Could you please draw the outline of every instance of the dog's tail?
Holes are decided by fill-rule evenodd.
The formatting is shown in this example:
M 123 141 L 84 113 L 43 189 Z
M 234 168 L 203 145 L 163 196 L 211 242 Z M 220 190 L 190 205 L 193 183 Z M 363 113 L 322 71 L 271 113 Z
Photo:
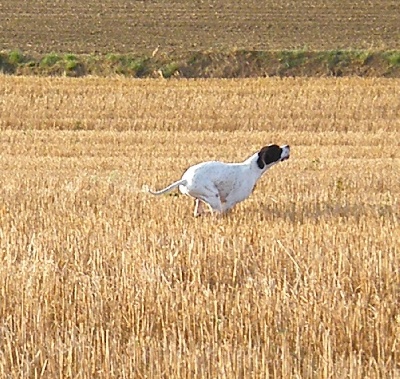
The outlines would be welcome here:
M 150 193 L 154 195 L 161 195 L 165 193 L 167 193 L 171 191 L 177 187 L 181 185 L 186 185 L 187 183 L 187 181 L 183 179 L 181 179 L 171 184 L 165 188 L 161 190 L 157 191 L 154 191 L 150 190 L 146 185 L 146 190 Z

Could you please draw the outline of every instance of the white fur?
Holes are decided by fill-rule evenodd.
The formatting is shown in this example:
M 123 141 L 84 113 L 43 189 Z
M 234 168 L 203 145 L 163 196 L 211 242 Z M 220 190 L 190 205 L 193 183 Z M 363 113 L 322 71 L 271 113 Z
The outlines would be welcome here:
M 202 162 L 193 166 L 189 167 L 180 180 L 159 191 L 155 192 L 148 189 L 148 191 L 154 195 L 160 195 L 169 192 L 175 188 L 179 187 L 180 192 L 195 198 L 195 203 L 194 216 L 199 216 L 202 212 L 202 202 L 206 203 L 214 211 L 223 214 L 230 210 L 233 206 L 249 197 L 253 190 L 256 183 L 263 173 L 278 162 L 288 159 L 290 155 L 290 147 L 286 145 L 280 147 L 275 145 L 271 145 L 265 147 L 241 163 L 225 163 L 217 161 Z M 273 159 L 278 159 L 275 161 L 269 162 L 271 158 L 268 154 L 274 150 L 275 154 Z M 264 159 L 267 163 L 263 165 Z

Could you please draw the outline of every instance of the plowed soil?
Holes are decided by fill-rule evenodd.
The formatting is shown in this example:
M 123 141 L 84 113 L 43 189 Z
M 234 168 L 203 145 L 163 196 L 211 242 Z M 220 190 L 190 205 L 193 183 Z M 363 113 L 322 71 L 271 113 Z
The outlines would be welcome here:
M 183 0 L 158 1 L 108 0 L 100 2 L 96 0 L 81 1 L 47 0 L 30 1 L 20 0 L 5 0 L 0 3 L 0 50 L 19 49 L 28 53 L 66 52 L 81 53 L 150 53 L 157 48 L 167 53 L 177 51 L 217 49 L 251 49 L 264 50 L 305 48 L 316 50 L 339 49 L 398 49 L 400 45 L 400 2 L 396 0 L 379 0 L 355 2 L 350 0 L 337 1 L 325 0 L 289 0 L 284 2 L 273 0 L 260 1 L 256 0 L 241 2 L 234 0 L 202 1 Z

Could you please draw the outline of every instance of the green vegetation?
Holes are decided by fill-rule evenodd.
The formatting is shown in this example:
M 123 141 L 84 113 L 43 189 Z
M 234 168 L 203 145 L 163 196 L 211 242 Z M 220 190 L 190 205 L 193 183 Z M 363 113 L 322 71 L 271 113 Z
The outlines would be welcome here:
M 383 54 L 383 56 L 387 61 L 390 65 L 392 67 L 399 67 L 400 65 L 400 52 L 398 51 L 388 51 Z
M 63 59 L 62 58 L 59 54 L 53 53 L 51 53 L 46 55 L 40 60 L 40 66 L 45 68 L 46 67 L 50 68 L 51 67 L 52 67 L 58 62 Z
M 9 63 L 12 65 L 18 65 L 23 63 L 24 61 L 24 57 L 23 53 L 19 50 L 13 50 L 9 53 L 8 57 Z
M 67 71 L 75 70 L 78 64 L 78 61 L 76 56 L 72 54 L 66 54 L 64 57 L 65 67 Z
M 106 55 L 105 67 L 108 66 L 111 73 L 122 75 L 138 77 L 144 76 L 149 73 L 147 71 L 147 66 L 148 58 L 145 56 L 141 56 L 141 57 L 129 55 L 111 53 Z
M 71 53 L 65 54 L 51 53 L 40 56 L 29 56 L 18 50 L 0 53 L 0 72 L 7 74 L 75 76 L 96 75 L 100 76 L 117 75 L 136 77 L 160 77 L 169 78 L 175 76 L 190 78 L 207 77 L 223 78 L 269 76 L 371 76 L 400 77 L 400 51 L 340 50 L 313 51 L 305 49 L 268 51 L 241 50 L 223 51 L 202 51 L 183 53 L 179 53 L 175 55 L 161 54 L 152 57 L 127 54 L 86 54 L 76 55 Z
M 284 69 L 286 68 L 286 69 L 290 68 L 297 67 L 303 64 L 307 58 L 307 52 L 304 50 L 285 50 L 280 53 L 279 60 Z
M 177 62 L 173 61 L 166 64 L 166 65 L 161 68 L 162 76 L 165 78 L 169 78 L 171 77 L 178 72 L 179 68 L 179 66 Z
M 146 70 L 148 59 L 147 57 L 139 57 L 139 58 L 132 59 L 128 65 L 129 69 L 133 72 L 135 76 L 142 76 L 146 74 Z
M 353 59 L 357 61 L 362 65 L 368 64 L 372 56 L 373 55 L 371 51 L 365 50 L 366 51 L 362 50 L 361 51 L 355 50 L 357 51 L 353 51 Z

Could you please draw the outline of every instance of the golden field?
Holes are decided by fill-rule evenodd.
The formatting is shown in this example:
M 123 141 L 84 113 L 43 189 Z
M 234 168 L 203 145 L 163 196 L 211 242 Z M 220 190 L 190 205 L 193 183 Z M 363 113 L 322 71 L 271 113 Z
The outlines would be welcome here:
M 123 78 L 90 78 L 79 79 L 0 76 L 0 377 L 9 378 L 400 378 L 400 150 L 400 80 L 389 79 L 276 79 L 187 81 L 183 80 L 134 80 Z M 250 198 L 238 205 L 228 216 L 192 218 L 193 201 L 183 196 L 154 197 L 142 191 L 143 184 L 159 189 L 177 179 L 189 165 L 206 160 L 241 161 L 268 143 L 291 144 L 291 159 L 274 167 L 262 177 Z

